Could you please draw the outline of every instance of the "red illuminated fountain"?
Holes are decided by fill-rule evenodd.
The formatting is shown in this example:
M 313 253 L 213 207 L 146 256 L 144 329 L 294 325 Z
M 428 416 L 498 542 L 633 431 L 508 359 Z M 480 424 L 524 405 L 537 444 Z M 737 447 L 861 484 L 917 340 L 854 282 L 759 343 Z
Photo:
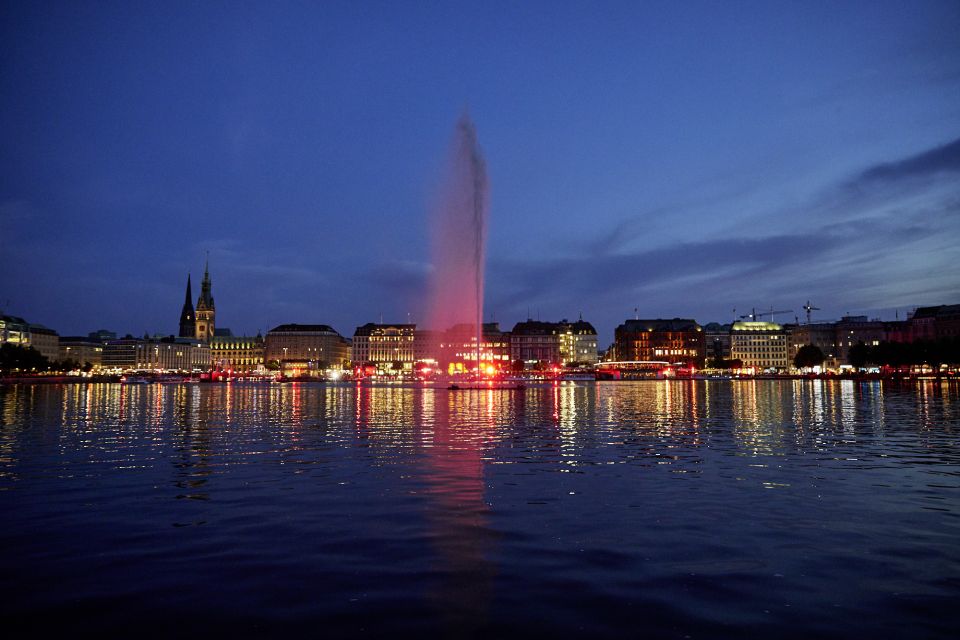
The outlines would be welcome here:
M 475 353 L 465 361 L 474 361 L 466 370 L 474 372 L 472 382 L 477 383 L 483 378 L 482 353 L 483 336 L 482 332 L 485 250 L 489 204 L 489 188 L 485 162 L 477 140 L 475 127 L 468 116 L 464 115 L 457 124 L 449 162 L 438 205 L 434 209 L 432 223 L 433 278 L 429 311 L 429 326 L 438 331 L 457 325 L 467 325 L 473 327 L 471 342 L 475 341 Z

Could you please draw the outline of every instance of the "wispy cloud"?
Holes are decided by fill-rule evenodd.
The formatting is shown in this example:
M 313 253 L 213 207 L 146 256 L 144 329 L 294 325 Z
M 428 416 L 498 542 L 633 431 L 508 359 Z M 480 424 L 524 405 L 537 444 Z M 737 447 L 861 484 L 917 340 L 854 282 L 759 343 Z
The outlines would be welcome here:
M 845 186 L 855 188 L 865 188 L 882 183 L 892 183 L 908 179 L 960 172 L 960 138 L 946 144 L 903 159 L 877 164 L 865 170 L 853 179 L 845 183 Z
M 926 300 L 960 295 L 960 276 L 953 267 L 960 259 L 960 250 L 953 239 L 960 237 L 960 187 L 952 179 L 960 170 L 960 139 L 899 160 L 877 163 L 812 195 L 807 203 L 795 209 L 768 212 L 753 223 L 733 225 L 715 238 L 693 242 L 674 242 L 658 247 L 623 251 L 626 244 L 618 241 L 620 234 L 632 235 L 633 230 L 622 224 L 600 236 L 590 252 L 537 261 L 503 260 L 491 265 L 491 290 L 501 292 L 490 301 L 497 309 L 518 313 L 528 306 L 552 309 L 576 309 L 580 300 L 591 300 L 610 320 L 639 304 L 653 313 L 715 314 L 736 304 L 795 304 L 791 300 L 820 295 L 820 306 L 871 308 L 900 304 L 913 291 Z

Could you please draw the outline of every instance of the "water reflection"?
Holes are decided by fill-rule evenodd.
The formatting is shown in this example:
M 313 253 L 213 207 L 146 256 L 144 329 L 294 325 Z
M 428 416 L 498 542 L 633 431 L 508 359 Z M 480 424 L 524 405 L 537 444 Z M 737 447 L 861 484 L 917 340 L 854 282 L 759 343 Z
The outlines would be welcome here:
M 402 617 L 418 635 L 486 635 L 511 601 L 513 617 L 529 615 L 587 628 L 606 602 L 647 602 L 646 612 L 677 611 L 673 624 L 720 611 L 756 620 L 743 603 L 774 598 L 814 613 L 833 610 L 819 595 L 841 580 L 855 583 L 883 557 L 882 572 L 899 571 L 893 583 L 881 572 L 855 591 L 888 594 L 909 588 L 920 557 L 933 577 L 918 591 L 942 593 L 952 584 L 942 575 L 956 558 L 958 386 L 839 381 L 677 381 L 538 385 L 521 390 L 470 390 L 364 385 L 45 385 L 0 387 L 0 503 L 9 521 L 0 537 L 11 558 L 24 557 L 20 574 L 0 579 L 16 597 L 20 577 L 41 569 L 62 592 L 56 598 L 102 597 L 101 583 L 130 590 L 130 575 L 175 602 L 185 576 L 198 581 L 197 565 L 212 576 L 189 596 L 203 602 L 216 592 L 252 611 L 293 611 L 289 615 L 344 620 L 343 636 L 373 624 L 369 611 L 413 612 Z M 775 572 L 805 583 L 791 593 L 770 578 Z M 524 612 L 530 601 L 513 594 L 529 587 L 541 610 Z M 871 557 L 850 564 L 847 543 Z M 723 581 L 698 582 L 693 573 L 723 574 Z M 97 588 L 76 579 L 96 574 Z M 364 608 L 348 609 L 366 596 Z

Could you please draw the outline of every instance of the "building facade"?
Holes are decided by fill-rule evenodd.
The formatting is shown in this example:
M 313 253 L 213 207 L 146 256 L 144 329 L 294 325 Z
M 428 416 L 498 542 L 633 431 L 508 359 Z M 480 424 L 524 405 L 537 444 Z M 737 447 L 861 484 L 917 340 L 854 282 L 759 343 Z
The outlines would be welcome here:
M 22 318 L 3 314 L 0 318 L 0 344 L 10 344 L 22 347 L 31 347 L 36 350 L 50 362 L 55 362 L 59 360 L 59 336 L 56 331 L 42 325 L 28 322 Z
M 266 334 L 264 341 L 264 358 L 268 366 L 278 367 L 283 371 L 312 371 L 330 368 L 340 369 L 349 367 L 351 352 L 351 343 L 328 325 L 308 325 L 291 323 L 277 326 Z
M 758 371 L 763 371 L 773 369 L 780 371 L 788 370 L 792 364 L 788 355 L 787 334 L 782 326 L 773 322 L 751 321 L 740 321 L 733 323 L 731 331 L 731 355 L 732 359 L 741 361 L 743 368 L 752 368 Z
M 641 319 L 627 320 L 615 329 L 615 348 L 618 361 L 659 361 L 703 368 L 706 356 L 706 340 L 702 327 L 692 319 L 675 318 L 671 319 Z
M 471 373 L 477 370 L 478 356 L 485 371 L 509 369 L 510 351 L 510 334 L 502 331 L 497 322 L 482 323 L 482 334 L 479 346 L 476 334 L 476 326 L 472 324 L 458 324 L 444 331 L 429 334 L 434 340 L 433 344 L 425 348 L 425 352 L 432 349 L 433 357 L 428 357 L 426 361 L 436 360 L 440 370 L 452 374 Z
M 211 361 L 210 348 L 206 342 L 195 339 L 170 336 L 161 338 L 145 338 L 139 339 L 128 336 L 122 339 L 110 341 L 103 345 L 102 360 L 102 369 L 113 371 L 157 371 L 186 373 L 209 370 Z
M 56 362 L 59 358 L 59 336 L 56 331 L 42 325 L 36 324 L 29 325 L 30 339 L 30 345 L 38 351 L 51 362 Z
M 263 336 L 259 334 L 255 336 L 215 335 L 210 341 L 211 364 L 214 369 L 239 373 L 252 373 L 262 371 L 265 363 L 265 342 Z
M 811 323 L 790 325 L 784 327 L 788 336 L 788 361 L 792 365 L 800 348 L 807 345 L 812 345 L 818 347 L 825 357 L 823 368 L 834 369 L 838 367 L 840 363 L 839 353 L 837 347 L 836 325 L 832 323 Z
M 910 318 L 912 340 L 934 340 L 944 338 L 954 338 L 960 335 L 960 305 L 942 305 L 930 307 L 920 307 L 916 309 Z
M 870 320 L 865 316 L 844 316 L 835 325 L 836 355 L 842 366 L 850 363 L 849 356 L 850 348 L 860 343 L 870 346 L 875 346 L 886 340 L 885 323 L 880 320 Z
M 564 318 L 559 324 L 560 351 L 559 353 L 560 361 L 564 366 L 577 364 L 592 365 L 598 361 L 598 348 L 597 333 L 594 327 L 588 322 L 583 321 L 581 317 L 578 321 L 570 323 Z
M 394 363 L 399 363 L 401 370 L 408 371 L 412 370 L 417 358 L 415 347 L 416 333 L 416 324 L 382 324 L 368 323 L 355 329 L 351 347 L 351 358 L 354 365 L 371 364 L 385 370 L 395 368 Z
M 557 323 L 529 320 L 515 324 L 510 334 L 510 359 L 518 366 L 521 361 L 526 369 L 531 369 L 547 365 L 559 365 L 561 361 L 561 347 L 560 328 Z
M 0 317 L 0 344 L 9 344 L 26 347 L 30 345 L 30 326 L 24 319 L 16 316 L 4 315 Z
M 703 326 L 703 330 L 705 337 L 705 354 L 707 366 L 711 366 L 711 362 L 725 361 L 731 359 L 731 339 L 730 335 L 732 326 L 731 324 L 723 324 L 712 322 Z
M 102 342 L 81 336 L 64 336 L 59 339 L 59 360 L 76 362 L 82 367 L 88 365 L 94 369 L 98 369 L 102 366 L 103 346 Z

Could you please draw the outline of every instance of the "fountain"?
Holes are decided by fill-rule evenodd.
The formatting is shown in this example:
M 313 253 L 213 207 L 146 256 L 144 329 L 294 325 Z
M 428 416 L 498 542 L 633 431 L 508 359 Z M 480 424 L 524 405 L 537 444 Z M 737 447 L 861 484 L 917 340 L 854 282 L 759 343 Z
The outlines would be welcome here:
M 485 247 L 489 201 L 489 189 L 485 162 L 479 147 L 475 128 L 468 115 L 464 114 L 458 122 L 445 178 L 438 203 L 433 212 L 432 223 L 432 250 L 434 267 L 429 315 L 429 325 L 437 332 L 459 325 L 472 325 L 476 344 L 476 361 L 479 374 L 481 361 Z

